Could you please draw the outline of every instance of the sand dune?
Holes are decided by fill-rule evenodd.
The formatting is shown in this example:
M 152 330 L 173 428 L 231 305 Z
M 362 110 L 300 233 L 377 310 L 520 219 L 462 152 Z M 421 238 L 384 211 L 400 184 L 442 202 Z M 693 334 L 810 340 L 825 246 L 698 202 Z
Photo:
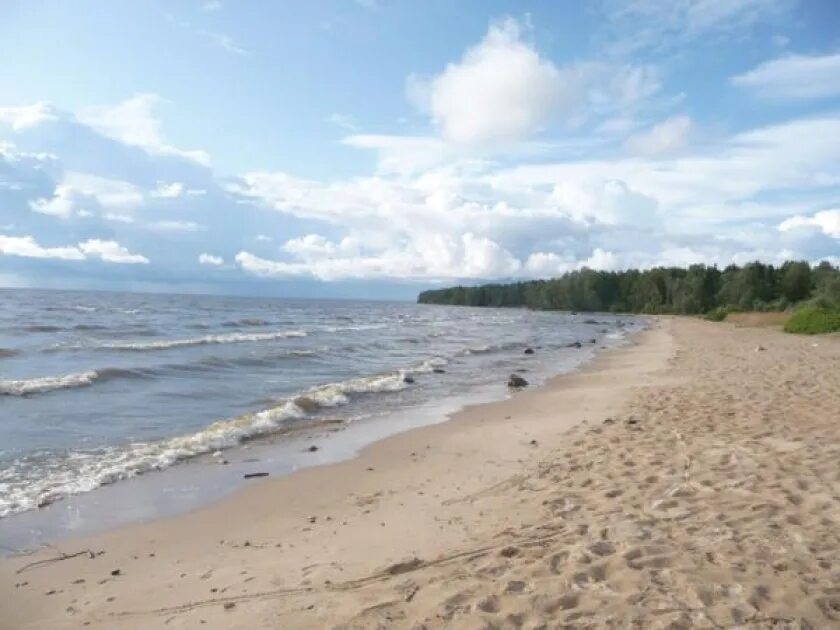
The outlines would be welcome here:
M 447 423 L 409 432 L 371 446 L 356 460 L 267 482 L 222 503 L 189 515 L 59 545 L 64 554 L 89 549 L 94 553 L 56 561 L 56 549 L 0 561 L 0 625 L 4 628 L 149 628 L 840 628 L 840 338 L 792 337 L 774 329 L 744 328 L 685 319 L 662 319 L 630 347 L 606 353 L 585 370 L 500 403 L 469 408 Z

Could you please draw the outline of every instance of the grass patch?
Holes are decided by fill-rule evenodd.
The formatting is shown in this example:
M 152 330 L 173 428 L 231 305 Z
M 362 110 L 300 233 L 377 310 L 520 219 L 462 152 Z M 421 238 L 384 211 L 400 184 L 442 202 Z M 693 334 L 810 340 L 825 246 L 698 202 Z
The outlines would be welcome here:
M 840 310 L 832 309 L 816 306 L 806 306 L 796 311 L 787 321 L 783 327 L 786 332 L 801 334 L 816 334 L 836 332 L 840 331 Z
M 726 319 L 729 313 L 728 309 L 725 307 L 718 307 L 708 312 L 703 316 L 706 320 L 718 322 L 723 321 Z
M 784 325 L 793 313 L 786 311 L 781 311 L 779 312 L 752 312 L 730 313 L 726 321 L 742 327 L 780 327 Z

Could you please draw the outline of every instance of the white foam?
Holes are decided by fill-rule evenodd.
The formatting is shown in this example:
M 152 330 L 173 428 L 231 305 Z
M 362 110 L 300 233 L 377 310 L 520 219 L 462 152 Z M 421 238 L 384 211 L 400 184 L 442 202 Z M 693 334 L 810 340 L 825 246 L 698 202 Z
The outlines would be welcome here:
M 193 338 L 169 340 L 162 340 L 143 342 L 114 342 L 104 343 L 96 347 L 109 349 L 124 350 L 155 350 L 200 345 L 268 341 L 277 339 L 308 336 L 306 332 L 301 330 L 290 330 L 265 333 L 234 333 L 218 335 L 210 335 Z
M 419 367 L 412 371 L 425 373 L 432 372 L 435 368 L 439 368 L 448 365 L 449 361 L 442 357 L 433 357 L 422 362 Z
M 66 389 L 91 385 L 99 377 L 99 373 L 95 371 L 85 371 L 87 372 L 71 373 L 65 375 L 13 380 L 0 380 L 0 395 L 24 396 L 30 394 L 41 393 L 61 389 Z
M 360 324 L 358 325 L 328 326 L 323 329 L 329 332 L 362 331 L 371 330 L 376 330 L 388 328 L 388 324 Z

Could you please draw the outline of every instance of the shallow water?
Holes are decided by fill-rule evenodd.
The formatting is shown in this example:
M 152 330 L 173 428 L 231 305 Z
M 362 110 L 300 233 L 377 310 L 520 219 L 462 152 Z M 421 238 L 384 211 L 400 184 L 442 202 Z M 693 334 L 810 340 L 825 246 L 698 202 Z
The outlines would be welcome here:
M 338 459 L 365 442 L 392 432 L 402 423 L 428 423 L 459 401 L 503 396 L 506 376 L 517 369 L 534 383 L 577 366 L 602 345 L 615 343 L 643 325 L 640 320 L 626 317 L 451 307 L 382 302 L 293 300 L 52 291 L 0 290 L 0 516 L 7 517 L 53 503 L 57 500 L 213 454 L 226 457 L 227 449 L 274 448 L 270 457 L 279 472 L 297 467 L 295 456 L 276 445 L 300 438 L 300 430 L 335 431 L 347 436 L 329 448 Z M 527 346 L 535 349 L 534 355 L 524 355 Z

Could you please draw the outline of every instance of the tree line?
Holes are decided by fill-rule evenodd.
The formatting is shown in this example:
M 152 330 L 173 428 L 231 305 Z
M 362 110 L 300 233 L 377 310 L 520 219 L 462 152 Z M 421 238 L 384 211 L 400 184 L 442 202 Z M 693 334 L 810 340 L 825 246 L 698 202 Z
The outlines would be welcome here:
M 664 314 L 702 314 L 722 309 L 748 311 L 780 311 L 808 300 L 823 308 L 840 309 L 840 269 L 825 261 L 813 267 L 804 261 L 790 261 L 778 266 L 755 262 L 743 266 L 731 265 L 721 270 L 716 266 L 692 265 L 687 268 L 661 267 L 645 270 L 597 271 L 586 268 L 568 273 L 553 279 L 454 287 L 424 291 L 418 297 L 418 303 L 500 307 L 525 307 L 544 310 L 589 311 Z

